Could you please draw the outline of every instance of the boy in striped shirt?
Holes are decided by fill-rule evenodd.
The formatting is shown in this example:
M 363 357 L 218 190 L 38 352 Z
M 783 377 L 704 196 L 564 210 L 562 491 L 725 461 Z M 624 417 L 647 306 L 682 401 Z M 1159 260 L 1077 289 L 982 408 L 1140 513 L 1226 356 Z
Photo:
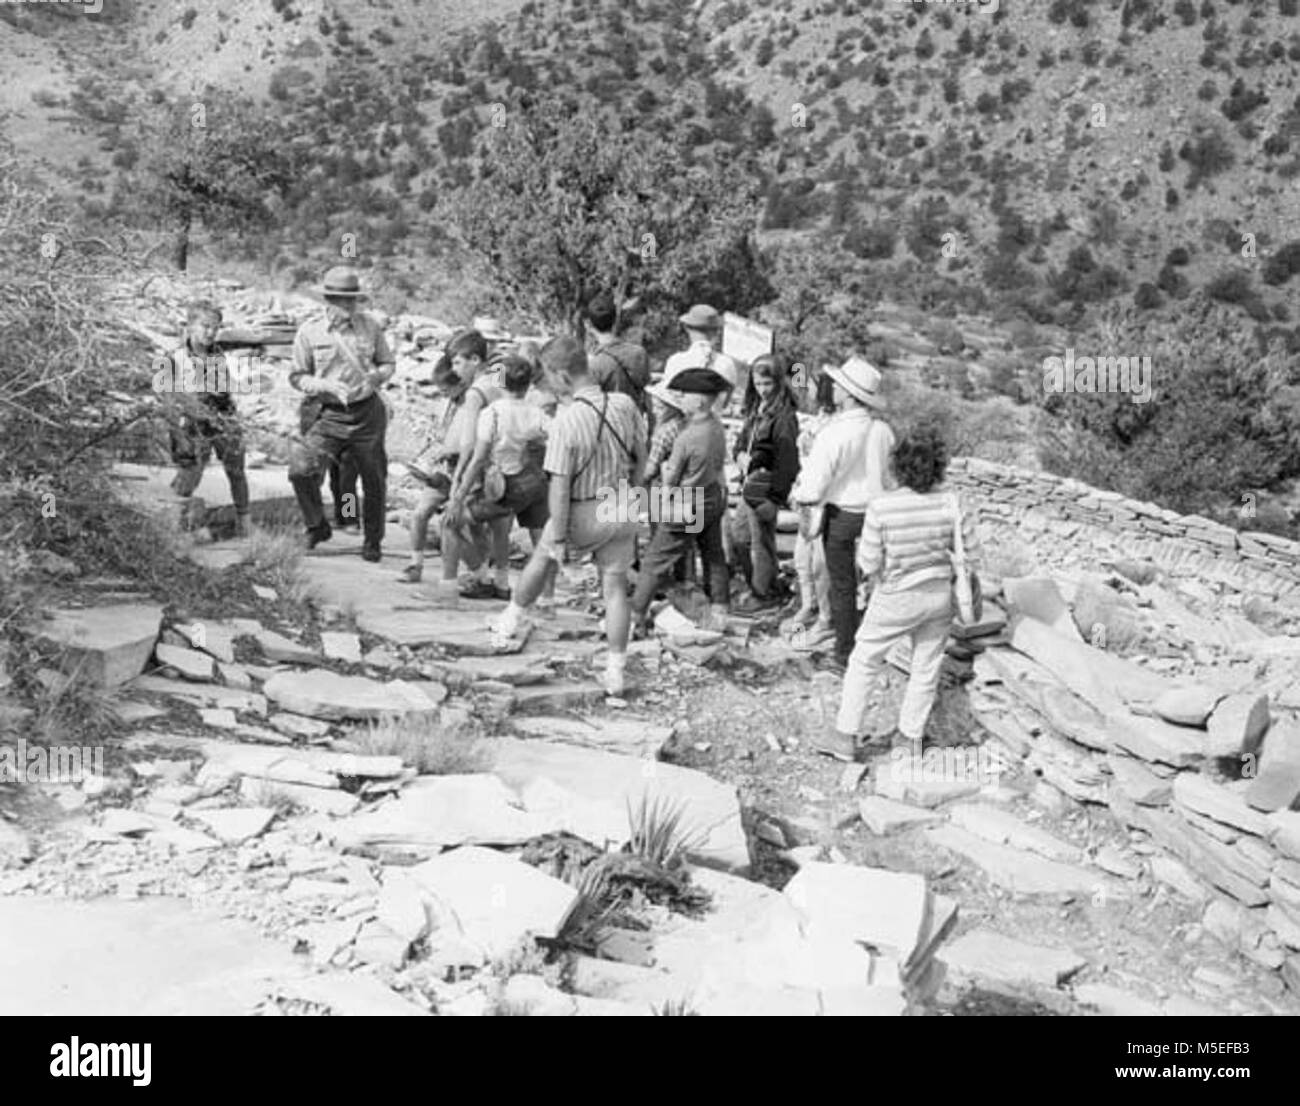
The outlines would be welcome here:
M 939 489 L 948 465 L 947 445 L 937 427 L 925 423 L 898 441 L 892 455 L 892 469 L 900 486 L 868 502 L 857 552 L 859 570 L 875 583 L 849 659 L 835 728 L 821 736 L 816 751 L 847 761 L 855 760 L 859 735 L 889 651 L 902 639 L 911 642 L 910 674 L 895 735 L 920 750 L 925 725 L 936 697 L 946 641 L 952 620 L 952 555 L 959 502 L 953 494 Z M 975 540 L 968 513 L 961 511 L 962 533 L 972 568 Z

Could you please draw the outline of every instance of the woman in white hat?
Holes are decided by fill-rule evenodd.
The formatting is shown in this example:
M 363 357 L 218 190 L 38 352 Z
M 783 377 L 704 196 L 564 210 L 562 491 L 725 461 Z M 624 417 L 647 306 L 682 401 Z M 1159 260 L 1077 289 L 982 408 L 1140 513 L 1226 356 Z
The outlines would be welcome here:
M 882 378 L 878 370 L 864 359 L 854 357 L 827 372 L 833 384 L 837 413 L 817 435 L 790 497 L 796 504 L 823 507 L 822 539 L 830 582 L 831 622 L 835 631 L 835 647 L 829 670 L 842 675 L 851 653 L 860 617 L 857 605 L 858 586 L 855 551 L 868 503 L 886 490 L 889 479 L 888 458 L 896 440 L 893 431 L 879 416 L 887 408 L 881 393 Z

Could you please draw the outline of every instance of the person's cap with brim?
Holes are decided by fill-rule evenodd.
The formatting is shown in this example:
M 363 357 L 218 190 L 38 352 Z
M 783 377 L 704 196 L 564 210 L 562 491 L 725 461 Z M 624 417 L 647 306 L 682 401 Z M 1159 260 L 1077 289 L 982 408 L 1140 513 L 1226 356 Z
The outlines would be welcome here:
M 645 390 L 646 394 L 672 408 L 679 411 L 681 410 L 680 398 L 662 382 L 648 386 Z
M 733 386 L 720 374 L 712 369 L 696 368 L 688 368 L 674 375 L 671 381 L 671 390 L 691 394 L 716 395 L 733 390 Z
M 328 299 L 362 300 L 368 298 L 361 289 L 359 276 L 356 270 L 346 266 L 337 266 L 327 271 L 322 284 L 316 288 L 317 294 Z
M 718 312 L 710 305 L 698 304 L 691 307 L 687 313 L 679 317 L 680 324 L 690 329 L 701 330 L 715 330 L 721 327 L 721 318 Z
M 887 405 L 885 399 L 880 394 L 882 379 L 880 372 L 868 362 L 860 358 L 851 358 L 839 367 L 827 367 L 827 376 L 852 396 L 864 404 L 876 410 L 885 410 Z

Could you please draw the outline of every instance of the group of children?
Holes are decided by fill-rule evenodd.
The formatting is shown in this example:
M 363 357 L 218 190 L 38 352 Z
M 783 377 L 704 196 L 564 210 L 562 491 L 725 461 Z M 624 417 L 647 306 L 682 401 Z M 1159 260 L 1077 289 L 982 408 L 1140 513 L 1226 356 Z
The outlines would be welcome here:
M 912 674 L 898 733 L 918 743 L 935 694 L 951 610 L 952 553 L 958 533 L 974 541 L 955 501 L 936 490 L 947 466 L 946 446 L 934 428 L 916 430 L 900 443 L 884 419 L 880 372 L 859 357 L 823 371 L 799 399 L 784 359 L 771 354 L 752 363 L 741 406 L 744 424 L 730 452 L 742 478 L 741 501 L 728 520 L 728 436 L 720 416 L 737 390 L 737 365 L 721 351 L 719 313 L 701 304 L 680 318 L 689 346 L 668 359 L 660 382 L 651 384 L 644 350 L 614 335 L 607 305 L 598 304 L 597 350 L 591 354 L 573 337 L 493 351 L 482 332 L 467 330 L 453 338 L 433 373 L 432 386 L 445 402 L 426 449 L 406 467 L 422 486 L 410 524 L 411 557 L 400 579 L 419 583 L 432 521 L 438 515 L 442 570 L 434 589 L 436 606 L 458 606 L 461 599 L 509 600 L 492 632 L 509 636 L 521 626 L 524 609 L 551 611 L 556 572 L 566 552 L 592 553 L 603 575 L 611 690 L 620 694 L 628 634 L 646 632 L 657 593 L 692 576 L 697 552 L 708 609 L 703 628 L 725 629 L 729 613 L 787 612 L 783 630 L 809 651 L 827 646 L 826 668 L 846 677 L 840 713 L 818 750 L 845 759 L 857 755 L 868 692 L 889 648 L 906 638 L 913 648 Z M 377 390 L 392 374 L 391 354 L 371 320 L 356 311 L 355 274 L 330 271 L 324 292 L 331 314 L 296 338 L 294 381 L 309 399 L 319 396 L 328 416 L 310 459 L 295 459 L 290 472 L 308 523 L 308 547 L 328 538 L 329 527 L 317 518 L 325 460 L 351 457 L 386 470 L 386 413 Z M 178 494 L 189 495 L 213 449 L 225 463 L 243 532 L 248 506 L 242 442 L 230 397 L 204 395 L 172 433 Z M 620 484 L 643 488 L 665 509 L 653 512 L 650 542 L 636 557 L 637 518 L 603 519 L 596 502 Z M 209 303 L 189 310 L 185 343 L 173 356 L 173 363 L 215 357 L 220 312 Z M 781 579 L 776 542 L 777 518 L 788 507 L 800 513 L 794 556 L 799 602 L 790 603 Z M 384 507 L 381 481 L 368 474 L 365 559 L 378 560 Z M 535 555 L 512 593 L 509 575 L 510 534 L 515 523 L 529 531 Z M 732 604 L 732 567 L 745 579 L 748 590 Z M 638 570 L 629 596 L 626 572 Z

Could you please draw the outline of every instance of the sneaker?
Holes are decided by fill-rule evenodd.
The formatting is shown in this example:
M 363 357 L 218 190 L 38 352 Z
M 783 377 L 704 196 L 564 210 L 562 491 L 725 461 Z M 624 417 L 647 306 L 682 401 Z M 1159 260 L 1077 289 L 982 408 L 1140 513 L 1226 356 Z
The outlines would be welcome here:
M 368 562 L 378 562 L 382 560 L 382 553 L 379 546 L 366 544 L 363 547 L 361 554 L 362 558 Z
M 814 626 L 810 629 L 796 628 L 789 636 L 791 648 L 800 652 L 814 652 L 819 649 L 833 644 L 835 637 L 834 628 Z
M 422 579 L 423 565 L 412 563 L 407 565 L 399 575 L 399 582 L 408 583 L 419 583 Z
M 856 739 L 850 735 L 841 733 L 833 728 L 828 728 L 812 741 L 812 745 L 815 752 L 848 763 L 854 763 L 858 751 Z
M 610 697 L 621 698 L 626 693 L 626 678 L 624 669 L 615 669 L 607 667 L 604 672 L 602 682 L 606 695 Z
M 814 624 L 817 617 L 816 607 L 808 608 L 801 607 L 792 615 L 781 624 L 780 630 L 783 635 L 788 636 L 796 630 L 806 628 Z
M 508 646 L 515 640 L 528 635 L 531 629 L 531 622 L 524 613 L 511 618 L 511 607 L 497 615 L 489 617 L 486 622 L 493 644 L 498 647 Z
M 475 580 L 459 589 L 459 595 L 463 598 L 473 600 L 509 600 L 510 594 L 509 589 L 503 589 L 489 581 Z
M 322 523 L 317 527 L 307 531 L 304 541 L 305 548 L 309 551 L 314 549 L 319 544 L 331 540 L 332 536 L 332 529 L 328 523 Z
M 731 609 L 738 615 L 747 615 L 765 613 L 779 609 L 783 601 L 777 596 L 763 597 L 757 596 L 751 592 L 746 594 L 733 604 Z
M 840 679 L 845 676 L 846 666 L 832 655 L 823 658 L 817 662 L 817 670 Z

